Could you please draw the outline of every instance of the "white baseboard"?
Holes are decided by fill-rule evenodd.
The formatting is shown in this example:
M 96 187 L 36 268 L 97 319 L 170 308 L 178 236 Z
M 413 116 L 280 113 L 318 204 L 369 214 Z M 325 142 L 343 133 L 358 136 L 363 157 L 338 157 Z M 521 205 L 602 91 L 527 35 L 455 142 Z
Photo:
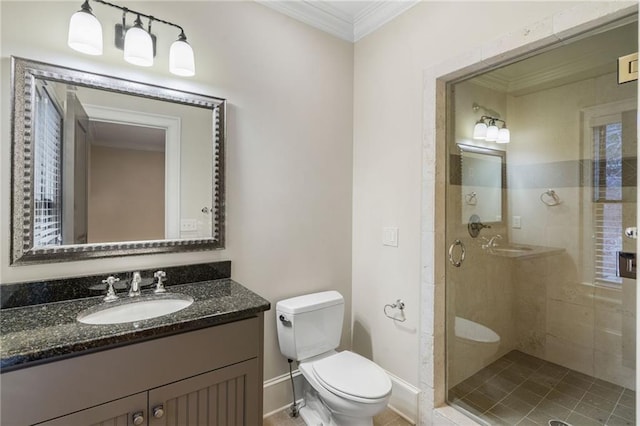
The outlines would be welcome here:
M 265 381 L 263 385 L 263 416 L 266 417 L 290 407 L 293 402 L 290 378 L 289 374 L 287 373 Z M 293 372 L 296 396 L 298 402 L 302 399 L 303 385 L 303 378 L 300 372 L 296 368 Z
M 416 424 L 419 417 L 419 389 L 396 376 L 387 372 L 392 382 L 392 394 L 389 404 L 390 408 L 411 423 Z M 267 417 L 290 407 L 292 403 L 292 394 L 289 373 L 264 381 L 263 388 L 264 393 L 263 400 L 263 416 Z M 304 379 L 298 369 L 293 372 L 296 395 L 298 402 L 302 399 L 303 393 Z
M 417 424 L 419 417 L 419 396 L 420 390 L 414 386 L 400 378 L 388 372 L 387 372 L 392 382 L 392 394 L 389 403 L 390 408 L 406 420 L 413 424 Z

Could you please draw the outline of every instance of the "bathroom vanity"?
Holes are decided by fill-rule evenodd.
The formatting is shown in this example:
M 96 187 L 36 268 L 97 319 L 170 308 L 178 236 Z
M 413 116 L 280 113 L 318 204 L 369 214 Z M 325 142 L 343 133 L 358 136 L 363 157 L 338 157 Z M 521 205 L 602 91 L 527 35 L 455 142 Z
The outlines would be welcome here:
M 270 308 L 270 303 L 229 278 L 170 286 L 168 291 L 189 296 L 195 300 L 192 305 L 175 313 L 142 321 L 118 324 L 94 325 L 80 323 L 75 317 L 80 311 L 102 303 L 102 297 L 87 298 L 6 309 L 2 310 L 2 325 L 1 424 L 6 425 L 42 424 L 66 426 L 96 424 L 141 425 L 256 425 L 262 422 L 263 344 L 263 312 Z

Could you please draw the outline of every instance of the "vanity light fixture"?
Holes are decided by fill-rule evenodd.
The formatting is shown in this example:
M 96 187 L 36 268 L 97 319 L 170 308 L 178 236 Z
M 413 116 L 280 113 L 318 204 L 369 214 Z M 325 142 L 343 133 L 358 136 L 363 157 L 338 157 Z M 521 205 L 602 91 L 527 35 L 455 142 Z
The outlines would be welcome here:
M 499 114 L 494 111 L 475 103 L 473 105 L 473 110 L 477 112 L 480 108 L 492 115 L 483 115 L 475 124 L 473 132 L 473 139 L 480 140 L 485 140 L 491 142 L 501 143 L 501 144 L 510 142 L 510 131 L 506 126 L 506 122 L 499 118 Z M 498 129 L 497 122 L 502 122 L 502 127 Z
M 90 55 L 102 55 L 103 51 L 103 42 L 102 27 L 100 23 L 93 13 L 88 1 L 89 0 L 85 0 L 80 10 L 73 14 L 70 20 L 68 36 L 68 45 L 75 50 Z
M 152 66 L 155 53 L 155 37 L 151 32 L 151 22 L 158 22 L 175 27 L 180 30 L 178 38 L 171 46 L 169 54 L 170 72 L 180 76 L 195 76 L 195 63 L 193 50 L 187 41 L 183 28 L 177 24 L 101 0 L 92 0 L 98 3 L 119 9 L 123 12 L 122 19 L 122 24 L 116 24 L 116 47 L 124 49 L 124 58 L 127 62 L 141 66 Z M 68 45 L 75 50 L 89 55 L 101 55 L 103 50 L 102 26 L 94 14 L 89 4 L 89 0 L 85 0 L 80 10 L 72 16 L 69 24 Z M 132 26 L 128 27 L 125 22 L 128 12 L 137 16 Z M 141 17 L 148 19 L 148 28 L 144 29 Z

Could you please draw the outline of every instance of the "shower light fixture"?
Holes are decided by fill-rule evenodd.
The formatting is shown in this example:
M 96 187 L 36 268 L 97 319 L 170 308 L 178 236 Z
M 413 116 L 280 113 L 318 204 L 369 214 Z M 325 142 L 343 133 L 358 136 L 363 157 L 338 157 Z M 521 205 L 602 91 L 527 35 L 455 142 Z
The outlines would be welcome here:
M 169 54 L 170 72 L 180 76 L 195 76 L 195 69 L 194 52 L 189 44 L 181 26 L 158 18 L 101 0 L 92 0 L 95 2 L 119 9 L 123 12 L 122 19 L 122 24 L 116 24 L 116 47 L 124 49 L 124 58 L 127 62 L 141 66 L 152 66 L 155 53 L 155 37 L 151 32 L 151 22 L 159 22 L 176 28 L 180 30 L 178 38 L 171 46 Z M 68 45 L 75 50 L 89 55 L 101 55 L 103 50 L 102 33 L 102 27 L 98 19 L 93 15 L 89 0 L 85 0 L 80 10 L 72 16 L 69 24 Z M 126 17 L 128 13 L 137 15 L 132 27 L 126 27 Z M 143 27 L 141 17 L 148 19 L 148 26 L 146 31 Z

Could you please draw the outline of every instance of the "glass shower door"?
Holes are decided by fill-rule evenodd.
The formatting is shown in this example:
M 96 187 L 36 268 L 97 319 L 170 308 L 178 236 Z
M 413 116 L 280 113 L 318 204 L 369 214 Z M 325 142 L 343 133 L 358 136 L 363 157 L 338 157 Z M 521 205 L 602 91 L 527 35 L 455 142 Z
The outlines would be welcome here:
M 449 87 L 450 123 L 449 135 L 446 230 L 450 259 L 446 272 L 447 368 L 448 403 L 489 424 L 548 424 L 551 420 L 576 425 L 635 424 L 635 280 L 618 275 L 619 260 L 636 251 L 636 241 L 624 236 L 624 229 L 637 224 L 637 82 L 617 85 L 616 57 L 637 51 L 637 22 L 627 23 L 472 78 L 457 82 Z M 510 131 L 510 143 L 474 138 L 474 127 L 480 121 L 503 123 Z

